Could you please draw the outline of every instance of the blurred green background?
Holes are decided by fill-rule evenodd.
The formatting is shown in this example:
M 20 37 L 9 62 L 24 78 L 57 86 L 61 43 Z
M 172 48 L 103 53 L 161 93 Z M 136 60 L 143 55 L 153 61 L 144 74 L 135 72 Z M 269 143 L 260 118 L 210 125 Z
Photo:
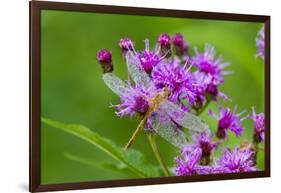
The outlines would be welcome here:
M 256 106 L 258 112 L 264 111 L 264 65 L 262 60 L 255 57 L 256 51 L 255 40 L 258 30 L 262 27 L 262 23 L 237 22 L 173 18 L 142 16 L 136 16 L 75 12 L 43 10 L 41 14 L 41 98 L 42 116 L 67 123 L 83 124 L 101 135 L 110 139 L 120 146 L 125 145 L 137 125 L 136 120 L 127 118 L 119 119 L 114 113 L 114 109 L 109 108 L 110 103 L 115 104 L 119 102 L 117 96 L 110 91 L 101 79 L 102 73 L 100 66 L 96 60 L 96 52 L 103 47 L 112 50 L 115 73 L 123 79 L 127 78 L 127 71 L 118 46 L 119 38 L 128 37 L 134 39 L 137 49 L 144 49 L 144 38 L 149 38 L 153 47 L 159 33 L 167 33 L 172 34 L 179 32 L 183 34 L 192 47 L 197 46 L 201 51 L 205 43 L 209 43 L 215 46 L 217 53 L 222 55 L 225 61 L 229 61 L 232 65 L 226 68 L 234 73 L 227 76 L 221 90 L 231 97 L 232 102 L 225 104 L 232 108 L 237 103 L 239 111 L 245 109 L 250 113 L 252 106 Z M 64 154 L 69 153 L 91 159 L 94 165 L 111 159 L 101 151 L 78 138 L 46 125 L 42 123 L 41 132 L 41 180 L 42 184 L 132 178 L 137 178 L 134 174 L 101 169 L 97 167 L 91 167 L 68 159 Z M 145 135 L 141 134 L 134 143 L 133 147 L 143 152 L 150 162 L 157 164 Z M 157 137 L 164 158 L 169 166 L 173 166 L 177 151 L 170 145 Z M 247 120 L 242 123 L 245 127 L 244 135 L 238 139 L 231 134 L 229 135 L 230 141 L 226 146 L 233 147 L 245 139 L 251 140 L 253 128 L 251 121 Z M 206 110 L 201 116 L 210 126 L 212 130 L 216 130 L 216 120 L 207 116 Z M 258 166 L 262 170 L 264 166 L 263 153 L 259 153 Z M 209 107 L 216 110 L 217 105 L 213 103 Z

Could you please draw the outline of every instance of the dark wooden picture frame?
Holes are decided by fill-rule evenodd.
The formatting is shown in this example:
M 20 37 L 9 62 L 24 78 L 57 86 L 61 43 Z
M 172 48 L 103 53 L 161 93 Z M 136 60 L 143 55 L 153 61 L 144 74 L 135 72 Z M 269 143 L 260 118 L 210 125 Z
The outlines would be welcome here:
M 124 186 L 157 184 L 176 183 L 202 181 L 223 180 L 249 178 L 270 177 L 270 16 L 251 15 L 207 12 L 158 9 L 111 6 L 96 5 L 52 2 L 30 1 L 30 8 L 30 81 L 30 142 L 29 146 L 30 150 L 30 176 L 29 183 L 31 192 L 66 190 L 67 190 Z M 132 179 L 106 181 L 84 182 L 75 183 L 53 184 L 43 185 L 40 181 L 40 133 L 41 100 L 40 83 L 40 54 L 40 14 L 41 10 L 60 10 L 86 12 L 110 13 L 136 15 L 157 16 L 163 16 L 185 18 L 190 18 L 233 21 L 264 22 L 265 26 L 265 112 L 265 123 L 266 127 L 265 134 L 265 167 L 264 171 L 260 171 L 243 173 L 219 174 L 198 175 L 185 177 L 164 177 L 154 178 Z

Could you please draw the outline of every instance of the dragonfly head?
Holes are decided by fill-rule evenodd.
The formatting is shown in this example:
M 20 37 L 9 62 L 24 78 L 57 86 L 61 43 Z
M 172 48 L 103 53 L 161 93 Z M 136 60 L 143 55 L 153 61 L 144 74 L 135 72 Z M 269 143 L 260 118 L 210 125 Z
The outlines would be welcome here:
M 169 97 L 171 94 L 171 90 L 169 88 L 165 87 L 163 89 L 162 87 L 162 92 L 164 97 L 166 98 L 170 98 Z

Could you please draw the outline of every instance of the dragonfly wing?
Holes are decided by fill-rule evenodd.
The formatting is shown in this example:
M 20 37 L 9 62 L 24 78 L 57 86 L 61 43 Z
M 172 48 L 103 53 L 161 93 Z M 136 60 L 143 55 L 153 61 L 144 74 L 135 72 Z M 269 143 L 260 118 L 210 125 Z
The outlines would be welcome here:
M 150 83 L 150 79 L 148 75 L 144 70 L 141 65 L 139 60 L 135 54 L 133 52 L 129 51 L 126 55 L 126 60 L 128 71 L 128 72 L 130 76 L 134 81 L 137 85 L 141 85 L 146 86 Z
M 128 90 L 128 85 L 122 80 L 115 75 L 111 73 L 107 73 L 103 74 L 103 77 L 102 77 L 106 85 L 116 94 L 120 96 L 126 91 L 127 88 Z
M 189 129 L 190 131 L 197 132 L 201 132 L 205 131 L 208 127 L 206 123 L 201 119 L 197 116 L 191 113 L 182 110 L 180 106 L 172 102 L 168 101 L 165 102 L 165 103 L 161 105 L 161 110 L 169 114 L 170 117 L 178 124 L 185 128 Z
M 188 143 L 185 136 L 184 132 L 178 128 L 176 124 L 171 121 L 167 121 L 164 123 L 162 123 L 162 122 L 157 114 L 153 116 L 151 116 L 151 120 L 153 128 L 159 136 L 166 140 L 166 141 L 170 143 L 176 147 L 180 148 L 187 144 Z

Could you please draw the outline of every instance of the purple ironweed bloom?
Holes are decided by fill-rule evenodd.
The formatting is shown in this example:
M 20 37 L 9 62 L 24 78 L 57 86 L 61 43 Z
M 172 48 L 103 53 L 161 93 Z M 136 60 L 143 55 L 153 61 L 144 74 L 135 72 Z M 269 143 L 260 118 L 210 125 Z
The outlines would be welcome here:
M 195 87 L 196 99 L 196 103 L 193 107 L 197 110 L 199 110 L 203 106 L 206 96 L 205 98 L 206 92 L 207 87 L 208 89 L 209 84 L 212 79 L 213 78 L 209 75 L 199 71 L 195 71 L 197 72 L 193 72 L 192 74 L 195 85 L 198 85 Z
M 188 146 L 190 147 L 185 147 L 183 148 L 180 156 L 175 159 L 176 161 L 176 166 L 175 171 L 178 176 L 186 176 L 200 174 L 206 174 L 210 173 L 211 170 L 210 166 L 207 166 L 199 165 L 202 155 L 202 149 L 194 146 Z
M 181 152 L 183 155 L 187 155 L 190 153 L 191 153 L 198 148 L 201 150 L 200 165 L 208 165 L 210 161 L 210 157 L 213 150 L 217 148 L 219 144 L 219 142 L 213 142 L 212 140 L 213 136 L 210 130 L 208 129 L 206 129 L 206 130 L 200 133 L 195 133 L 192 135 L 193 141 L 195 143 L 188 145 L 184 146 L 181 151 Z
M 202 151 L 202 156 L 200 162 L 201 165 L 208 165 L 210 162 L 210 158 L 212 151 L 218 147 L 219 143 L 220 142 L 213 142 L 212 140 L 213 136 L 210 130 L 208 129 L 205 130 L 205 131 L 198 134 L 193 134 L 193 138 L 194 144 L 195 146 L 200 148 Z
M 230 173 L 249 172 L 258 170 L 254 167 L 254 164 L 252 159 L 254 152 L 254 151 L 249 150 L 245 149 L 241 149 L 237 147 L 232 151 L 227 148 L 225 149 L 223 154 L 219 160 L 218 161 L 217 166 L 213 166 L 213 173 Z
M 97 58 L 101 65 L 103 69 L 104 74 L 105 73 L 109 73 L 113 71 L 113 67 L 111 55 L 110 51 L 109 51 L 105 49 L 101 49 L 97 54 Z
M 254 167 L 256 164 L 257 153 L 256 150 L 255 146 L 253 144 L 246 140 L 245 140 L 241 143 L 240 148 L 240 150 L 245 150 L 252 151 L 253 153 L 250 159 L 251 159 Z
M 134 42 L 130 39 L 126 37 L 125 38 L 121 38 L 119 42 L 119 46 L 121 49 L 123 54 L 127 54 L 125 53 L 129 50 L 133 50 L 134 48 Z
M 181 156 L 176 158 L 177 165 L 176 167 L 176 171 L 177 175 L 184 176 L 195 174 L 201 174 L 208 173 L 210 169 L 207 165 L 209 164 L 210 160 L 210 156 L 213 150 L 217 147 L 219 143 L 217 142 L 212 142 L 212 134 L 208 128 L 207 130 L 201 133 L 197 134 L 193 134 L 193 138 L 194 144 L 184 146 L 181 151 Z
M 150 94 L 148 90 L 146 90 L 140 86 L 131 86 L 130 88 L 126 89 L 126 90 L 120 98 L 121 102 L 121 104 L 114 106 L 116 107 L 118 111 L 116 114 L 121 117 L 125 116 L 129 116 L 131 117 L 135 115 L 137 113 L 141 114 L 145 114 L 147 111 L 149 107 L 149 101 L 148 103 L 149 95 Z
M 264 28 L 262 28 L 258 33 L 256 40 L 257 52 L 257 56 L 262 58 L 264 60 L 265 43 L 264 34 Z
M 176 103 L 180 102 L 180 100 L 188 98 L 187 99 L 189 100 L 189 104 L 193 104 L 196 100 L 195 86 L 193 84 L 193 79 L 192 75 L 189 71 L 185 66 L 181 66 L 179 63 L 174 61 L 175 62 L 167 63 L 161 63 L 153 69 L 151 76 L 154 83 L 157 89 L 161 89 L 165 87 L 169 88 L 171 92 L 170 100 Z
M 161 55 L 167 57 L 165 58 L 169 58 L 171 55 L 170 51 L 171 47 L 171 37 L 167 34 L 160 34 L 158 38 L 158 42 L 160 47 L 161 53 Z
M 201 159 L 202 151 L 200 148 L 194 148 L 192 152 L 187 152 L 189 153 L 183 152 L 182 152 L 181 156 L 176 158 L 176 164 L 177 162 L 176 169 L 176 174 L 180 176 L 186 176 L 196 174 L 198 174 L 198 169 L 197 164 L 200 160 Z
M 199 53 L 197 49 L 195 49 L 195 55 L 193 58 L 193 62 L 196 67 L 202 72 L 207 73 L 205 74 L 210 74 L 217 77 L 218 79 L 217 78 L 218 83 L 217 84 L 222 82 L 223 80 L 222 72 L 222 68 L 220 67 L 221 63 L 221 59 L 215 60 L 215 48 L 208 44 L 206 44 L 205 49 L 203 53 Z
M 205 49 L 203 53 L 198 52 L 197 48 L 195 51 L 195 56 L 194 56 L 192 61 L 194 65 L 201 72 L 206 76 L 207 76 L 208 82 L 205 91 L 212 96 L 216 98 L 218 96 L 224 96 L 224 94 L 220 93 L 218 89 L 218 86 L 222 84 L 224 81 L 224 74 L 227 74 L 228 72 L 223 71 L 224 67 L 230 64 L 228 63 L 222 63 L 222 58 L 220 57 L 217 59 L 215 59 L 215 48 L 210 45 L 206 44 Z
M 173 42 L 175 53 L 175 55 L 179 56 L 183 56 L 188 54 L 189 45 L 188 44 L 184 39 L 183 35 L 179 33 L 176 33 L 173 37 Z
M 241 136 L 243 132 L 243 127 L 241 126 L 241 122 L 247 117 L 241 118 L 240 117 L 244 112 L 243 110 L 241 113 L 237 114 L 236 113 L 237 106 L 236 105 L 232 113 L 230 109 L 231 108 L 224 108 L 220 107 L 219 110 L 219 116 L 215 115 L 211 109 L 209 112 L 209 114 L 218 120 L 218 128 L 216 134 L 217 137 L 223 139 L 227 138 L 227 131 L 228 129 L 236 134 L 236 136 Z
M 253 120 L 255 126 L 254 139 L 256 143 L 258 143 L 262 141 L 264 141 L 265 124 L 265 122 L 264 113 L 259 113 L 258 115 L 255 111 L 255 109 L 253 106 L 252 114 L 253 115 L 249 117 Z
M 159 64 L 161 60 L 160 56 L 156 53 L 152 51 L 146 50 L 142 52 L 139 55 L 139 59 L 142 66 L 145 71 L 149 74 L 152 72 L 153 68 Z

